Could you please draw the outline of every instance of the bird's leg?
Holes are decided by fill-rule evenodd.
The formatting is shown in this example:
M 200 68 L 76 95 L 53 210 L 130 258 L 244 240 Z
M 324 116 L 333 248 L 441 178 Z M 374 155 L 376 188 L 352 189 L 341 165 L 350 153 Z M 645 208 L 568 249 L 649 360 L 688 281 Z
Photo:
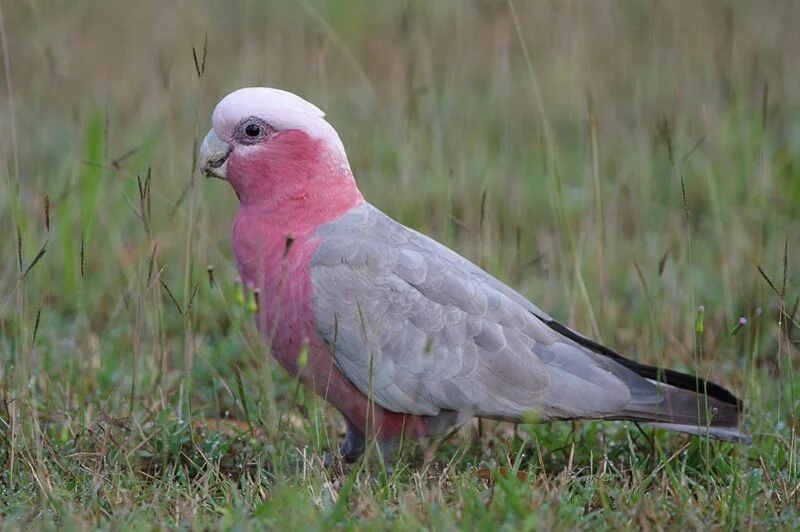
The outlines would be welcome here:
M 350 420 L 346 420 L 347 426 L 345 438 L 339 449 L 339 451 L 345 463 L 352 463 L 362 456 L 365 449 L 365 436 Z
M 394 470 L 394 465 L 397 463 L 399 451 L 401 444 L 401 440 L 397 439 L 378 441 L 378 448 L 381 458 L 383 461 L 384 469 L 387 475 L 391 475 Z

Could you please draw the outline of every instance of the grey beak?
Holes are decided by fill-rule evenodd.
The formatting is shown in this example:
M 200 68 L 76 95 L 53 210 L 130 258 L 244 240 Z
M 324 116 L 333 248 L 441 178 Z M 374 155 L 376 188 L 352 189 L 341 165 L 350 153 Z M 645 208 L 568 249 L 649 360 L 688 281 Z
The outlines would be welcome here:
M 206 136 L 202 143 L 199 153 L 199 167 L 206 177 L 215 177 L 221 179 L 227 179 L 227 163 L 228 157 L 231 151 L 231 146 L 220 139 L 212 128 Z

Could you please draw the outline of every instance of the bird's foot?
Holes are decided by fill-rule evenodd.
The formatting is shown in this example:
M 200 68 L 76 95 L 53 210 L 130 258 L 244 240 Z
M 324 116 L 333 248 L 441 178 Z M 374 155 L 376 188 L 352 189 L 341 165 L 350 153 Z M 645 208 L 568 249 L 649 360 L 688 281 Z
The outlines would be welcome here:
M 365 448 L 365 435 L 348 420 L 347 421 L 346 435 L 338 450 L 338 454 L 343 463 L 350 464 L 356 461 L 364 454 Z M 323 463 L 326 468 L 331 467 L 336 461 L 337 456 L 335 452 L 326 452 L 323 458 Z
M 391 476 L 394 471 L 394 467 L 398 460 L 400 445 L 400 441 L 398 440 L 378 441 L 378 448 L 380 456 L 383 462 L 384 470 L 387 476 Z
M 352 463 L 354 462 L 363 455 L 365 448 L 365 437 L 363 433 L 348 420 L 345 438 L 339 449 L 339 452 L 345 463 Z
M 344 440 L 340 446 L 338 454 L 341 458 L 342 462 L 346 464 L 352 464 L 364 455 L 366 448 L 366 439 L 364 433 L 360 430 L 347 419 L 347 427 Z M 397 462 L 401 444 L 400 440 L 383 440 L 377 442 L 378 451 L 387 475 L 391 475 Z M 325 467 L 330 467 L 335 463 L 336 453 L 325 453 L 323 460 Z

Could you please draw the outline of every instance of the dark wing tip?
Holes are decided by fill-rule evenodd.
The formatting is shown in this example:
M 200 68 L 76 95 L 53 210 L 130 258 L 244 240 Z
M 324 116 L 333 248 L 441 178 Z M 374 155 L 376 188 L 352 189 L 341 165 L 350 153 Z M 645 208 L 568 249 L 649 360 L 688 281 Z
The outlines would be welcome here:
M 643 377 L 674 386 L 674 387 L 705 394 L 728 404 L 735 405 L 740 412 L 743 410 L 743 403 L 728 390 L 717 384 L 699 377 L 676 371 L 643 364 L 626 358 L 607 347 L 583 336 L 555 320 L 537 317 L 552 329 L 584 347 L 609 358 L 633 371 Z

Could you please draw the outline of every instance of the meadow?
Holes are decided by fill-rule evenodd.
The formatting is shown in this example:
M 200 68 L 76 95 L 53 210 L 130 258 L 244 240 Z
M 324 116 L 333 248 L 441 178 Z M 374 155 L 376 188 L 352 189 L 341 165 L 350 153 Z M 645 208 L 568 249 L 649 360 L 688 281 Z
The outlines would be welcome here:
M 213 0 L 0 0 L 0 523 L 3 529 L 186 528 L 520 530 L 627 529 L 800 529 L 800 70 L 800 4 L 792 0 L 527 1 Z M 252 325 L 252 302 L 240 294 L 228 236 L 238 201 L 226 183 L 206 180 L 196 169 L 197 144 L 209 129 L 212 106 L 229 91 L 247 85 L 281 86 L 324 108 L 347 148 L 354 175 L 368 200 L 399 221 L 439 239 L 519 290 L 551 315 L 634 359 L 707 376 L 743 397 L 752 445 L 715 442 L 629 423 L 471 424 L 448 438 L 408 445 L 393 472 L 385 471 L 373 450 L 353 466 L 323 463 L 345 433 L 342 418 L 276 366 Z

